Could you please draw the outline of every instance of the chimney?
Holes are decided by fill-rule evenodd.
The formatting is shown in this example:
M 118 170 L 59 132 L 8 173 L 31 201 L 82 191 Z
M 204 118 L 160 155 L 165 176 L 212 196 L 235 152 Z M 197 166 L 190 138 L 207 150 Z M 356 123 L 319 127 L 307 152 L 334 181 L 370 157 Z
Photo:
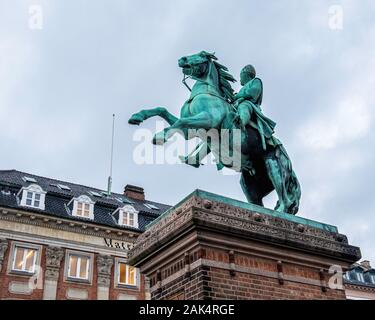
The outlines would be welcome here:
M 131 185 L 126 185 L 124 191 L 124 195 L 129 198 L 131 199 L 138 200 L 145 200 L 145 198 L 144 189 L 140 187 Z
M 361 262 L 360 261 L 360 265 L 367 270 L 370 270 L 371 268 L 370 261 L 366 260 L 365 260 Z

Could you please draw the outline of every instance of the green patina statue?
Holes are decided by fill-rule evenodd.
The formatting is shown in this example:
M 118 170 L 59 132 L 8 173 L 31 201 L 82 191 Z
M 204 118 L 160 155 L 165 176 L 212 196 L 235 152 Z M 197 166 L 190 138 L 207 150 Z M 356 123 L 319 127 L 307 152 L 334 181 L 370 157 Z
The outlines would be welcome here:
M 185 139 L 199 137 L 202 141 L 190 155 L 180 158 L 183 162 L 198 167 L 205 156 L 212 152 L 217 162 L 218 169 L 225 167 L 241 172 L 241 186 L 249 202 L 255 204 L 263 206 L 263 198 L 275 189 L 279 198 L 275 210 L 292 214 L 297 214 L 301 195 L 300 186 L 287 153 L 280 141 L 274 135 L 275 123 L 263 114 L 260 106 L 262 102 L 263 92 L 262 81 L 256 77 L 256 72 L 254 66 L 248 65 L 243 68 L 240 74 L 242 89 L 235 95 L 230 82 L 236 81 L 225 66 L 219 64 L 214 54 L 203 51 L 194 55 L 183 57 L 179 60 L 179 66 L 183 69 L 184 78 L 183 83 L 190 89 L 185 80 L 189 78 L 195 80 L 190 97 L 184 104 L 181 110 L 180 118 L 175 117 L 163 107 L 159 107 L 134 113 L 128 123 L 138 125 L 149 117 L 161 116 L 170 126 L 155 135 L 152 142 L 156 144 L 164 144 L 174 133 L 181 133 Z M 236 152 L 240 155 L 239 167 L 228 161 L 229 155 L 233 156 Z M 207 139 L 207 131 L 212 133 L 212 129 L 228 135 L 223 134 Z M 235 132 L 240 132 L 240 138 L 235 140 Z M 223 152 L 225 145 L 230 152 Z

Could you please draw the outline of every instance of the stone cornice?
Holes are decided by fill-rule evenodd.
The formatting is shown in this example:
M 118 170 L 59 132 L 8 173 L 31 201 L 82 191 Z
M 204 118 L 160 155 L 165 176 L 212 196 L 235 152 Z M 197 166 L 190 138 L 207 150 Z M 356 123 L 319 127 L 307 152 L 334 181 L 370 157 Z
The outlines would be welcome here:
M 127 230 L 113 228 L 94 224 L 90 222 L 74 220 L 70 220 L 53 216 L 49 216 L 21 210 L 9 209 L 0 207 L 0 220 L 10 221 L 53 229 L 66 231 L 93 236 L 109 238 L 116 240 L 130 242 L 134 242 L 140 233 L 134 232 Z
M 341 260 L 349 262 L 357 261 L 361 257 L 359 248 L 349 245 L 345 235 L 301 224 L 288 220 L 231 205 L 226 203 L 205 199 L 193 194 L 174 208 L 165 216 L 150 227 L 146 232 L 139 236 L 135 246 L 129 253 L 130 263 L 134 263 L 159 248 L 177 235 L 190 228 L 211 229 L 230 236 L 250 238 L 278 246 L 288 246 L 306 252 L 322 255 L 333 256 Z
M 346 281 L 345 280 L 345 285 L 346 289 L 351 289 L 363 291 L 375 293 L 375 286 L 368 285 L 364 284 L 362 285 L 358 284 L 350 283 Z

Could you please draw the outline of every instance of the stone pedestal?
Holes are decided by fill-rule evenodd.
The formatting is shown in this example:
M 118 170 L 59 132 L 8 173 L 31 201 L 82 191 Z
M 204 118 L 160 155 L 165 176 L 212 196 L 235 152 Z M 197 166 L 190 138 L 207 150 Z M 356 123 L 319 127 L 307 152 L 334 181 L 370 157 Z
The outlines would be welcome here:
M 148 226 L 147 231 L 140 236 L 130 254 L 130 264 L 140 268 L 141 272 L 150 279 L 150 288 L 151 298 L 155 300 L 167 299 L 346 299 L 341 275 L 346 268 L 361 257 L 359 248 L 349 245 L 346 236 L 339 233 L 336 227 L 303 218 L 277 212 L 257 206 L 197 190 Z

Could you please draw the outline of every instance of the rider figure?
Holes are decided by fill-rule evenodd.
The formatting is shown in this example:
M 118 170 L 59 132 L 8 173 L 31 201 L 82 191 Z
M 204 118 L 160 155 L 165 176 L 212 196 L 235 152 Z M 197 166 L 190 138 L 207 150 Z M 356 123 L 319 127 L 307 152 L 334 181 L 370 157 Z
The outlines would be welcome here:
M 262 81 L 256 77 L 256 73 L 255 68 L 251 65 L 247 65 L 242 70 L 240 76 L 241 85 L 243 86 L 239 92 L 235 96 L 235 101 L 242 128 L 245 129 L 249 125 L 258 130 L 261 138 L 263 150 L 266 150 L 266 140 L 271 139 L 273 134 L 276 123 L 263 114 L 260 106 L 262 102 L 263 92 L 263 88 Z
M 255 68 L 251 65 L 247 65 L 242 70 L 240 75 L 242 88 L 235 96 L 235 104 L 241 125 L 241 126 L 245 131 L 247 126 L 251 126 L 258 131 L 261 139 L 262 147 L 264 151 L 264 162 L 268 175 L 274 186 L 279 196 L 279 199 L 284 199 L 284 203 L 280 203 L 277 205 L 282 206 L 281 211 L 287 209 L 291 202 L 288 198 L 283 180 L 282 172 L 283 172 L 281 160 L 279 162 L 280 153 L 284 154 L 289 166 L 290 161 L 286 151 L 279 140 L 273 136 L 274 130 L 276 123 L 263 114 L 260 106 L 262 102 L 263 92 L 263 88 L 262 81 L 256 77 L 256 73 Z M 272 148 L 276 148 L 276 157 L 271 157 L 271 153 L 267 152 Z

